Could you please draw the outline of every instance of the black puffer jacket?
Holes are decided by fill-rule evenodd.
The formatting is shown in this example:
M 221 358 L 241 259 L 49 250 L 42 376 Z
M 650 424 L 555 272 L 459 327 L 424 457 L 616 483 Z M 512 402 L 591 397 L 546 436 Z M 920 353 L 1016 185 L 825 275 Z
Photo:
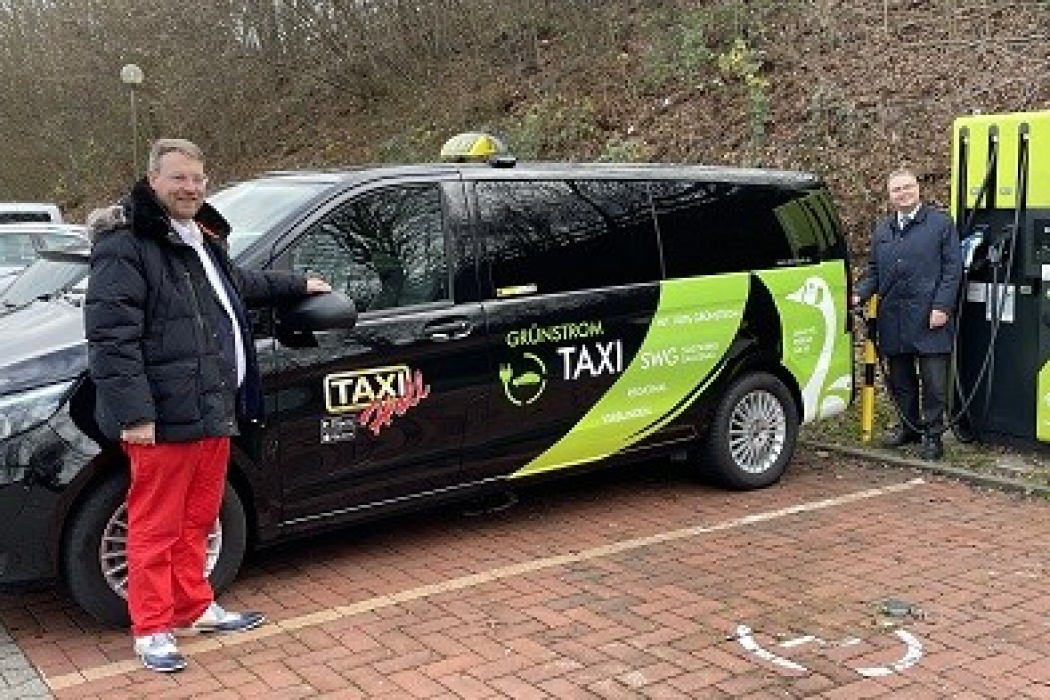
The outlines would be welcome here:
M 299 274 L 256 271 L 232 265 L 224 243 L 230 227 L 216 210 L 206 203 L 195 218 L 204 234 L 205 245 L 223 276 L 232 303 L 240 318 L 247 364 L 246 378 L 238 391 L 229 316 L 217 298 L 196 252 L 183 242 L 145 180 L 141 180 L 121 205 L 93 213 L 90 219 L 93 244 L 85 311 L 90 375 L 97 388 L 96 415 L 103 433 L 115 441 L 123 428 L 150 421 L 155 422 L 157 442 L 179 442 L 237 434 L 237 418 L 255 418 L 261 411 L 258 371 L 244 304 L 253 306 L 306 296 L 306 279 Z

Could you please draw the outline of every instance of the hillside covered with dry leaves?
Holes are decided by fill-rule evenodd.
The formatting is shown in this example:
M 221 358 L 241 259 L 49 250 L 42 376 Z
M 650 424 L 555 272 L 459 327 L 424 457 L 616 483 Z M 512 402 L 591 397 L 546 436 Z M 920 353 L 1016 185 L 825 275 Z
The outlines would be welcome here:
M 926 197 L 945 204 L 949 201 L 952 125 L 958 115 L 1050 109 L 1050 2 L 979 0 L 816 0 L 812 2 L 679 2 L 661 12 L 647 13 L 645 1 L 626 6 L 621 33 L 605 52 L 579 54 L 572 42 L 558 36 L 538 37 L 535 60 L 473 84 L 461 74 L 446 77 L 454 88 L 423 95 L 393 120 L 405 130 L 394 134 L 384 131 L 381 141 L 386 148 L 402 146 L 417 158 L 432 157 L 444 136 L 459 130 L 491 127 L 522 157 L 680 161 L 794 168 L 816 171 L 828 181 L 838 198 L 855 250 L 863 257 L 871 224 L 884 210 L 883 178 L 891 169 L 907 164 L 920 172 Z M 358 155 L 368 160 L 386 159 L 387 153 L 363 145 Z M 447 110 L 445 123 L 433 116 Z
M 373 0 L 368 3 L 284 0 L 261 4 L 217 3 L 191 9 L 163 0 L 125 12 L 130 0 L 103 6 L 76 0 L 56 0 L 44 5 L 12 3 L 0 7 L 0 81 L 8 98 L 0 106 L 0 119 L 9 129 L 7 156 L 0 165 L 0 198 L 58 199 L 74 216 L 124 190 L 133 173 L 128 151 L 127 91 L 114 77 L 124 62 L 140 63 L 147 77 L 137 96 L 140 149 L 153 137 L 178 134 L 199 141 L 209 154 L 213 181 L 222 182 L 269 169 L 433 160 L 447 137 L 470 129 L 500 134 L 519 159 L 677 161 L 806 169 L 824 176 L 837 196 L 855 250 L 863 257 L 871 224 L 884 209 L 883 179 L 889 170 L 906 163 L 921 173 L 927 198 L 947 203 L 953 119 L 964 114 L 1050 109 L 1050 0 L 570 0 Z

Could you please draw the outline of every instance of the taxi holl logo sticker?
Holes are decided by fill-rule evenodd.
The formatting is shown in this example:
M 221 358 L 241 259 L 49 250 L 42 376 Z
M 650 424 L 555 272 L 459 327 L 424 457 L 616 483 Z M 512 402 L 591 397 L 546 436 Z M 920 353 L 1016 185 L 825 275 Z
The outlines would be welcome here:
M 329 413 L 336 414 L 359 412 L 358 423 L 368 428 L 373 434 L 377 434 L 385 427 L 390 425 L 394 415 L 403 415 L 430 395 L 430 387 L 419 370 L 412 371 L 407 365 L 391 366 L 331 374 L 324 378 L 326 406 Z
M 328 412 L 337 414 L 363 410 L 375 401 L 405 395 L 411 376 L 410 368 L 406 365 L 387 366 L 332 374 L 325 377 L 326 408 Z

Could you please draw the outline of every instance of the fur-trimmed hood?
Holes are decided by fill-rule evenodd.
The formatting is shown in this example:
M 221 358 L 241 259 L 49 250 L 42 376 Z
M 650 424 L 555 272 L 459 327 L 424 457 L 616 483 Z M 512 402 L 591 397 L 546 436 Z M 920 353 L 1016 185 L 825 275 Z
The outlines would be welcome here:
M 171 226 L 170 218 L 145 178 L 137 182 L 128 195 L 120 203 L 95 209 L 87 216 L 86 223 L 89 238 L 93 245 L 102 236 L 110 232 L 129 228 L 137 235 L 166 237 L 175 242 L 182 242 Z M 208 235 L 224 243 L 230 231 L 230 225 L 215 208 L 205 202 L 194 218 L 198 225 Z
M 130 223 L 125 213 L 124 205 L 117 204 L 94 209 L 88 215 L 85 221 L 89 238 L 93 245 L 102 235 L 114 230 L 127 227 Z

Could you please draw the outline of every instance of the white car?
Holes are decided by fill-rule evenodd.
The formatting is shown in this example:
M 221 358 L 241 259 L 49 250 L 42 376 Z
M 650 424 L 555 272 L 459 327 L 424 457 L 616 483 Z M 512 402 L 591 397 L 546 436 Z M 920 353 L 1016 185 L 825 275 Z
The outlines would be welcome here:
M 63 223 L 63 219 L 59 208 L 56 204 L 48 203 L 0 202 L 0 224 L 17 223 Z
M 41 222 L 0 224 L 0 290 L 4 289 L 22 270 L 36 260 L 40 251 L 62 249 L 87 245 L 88 240 L 85 226 Z

